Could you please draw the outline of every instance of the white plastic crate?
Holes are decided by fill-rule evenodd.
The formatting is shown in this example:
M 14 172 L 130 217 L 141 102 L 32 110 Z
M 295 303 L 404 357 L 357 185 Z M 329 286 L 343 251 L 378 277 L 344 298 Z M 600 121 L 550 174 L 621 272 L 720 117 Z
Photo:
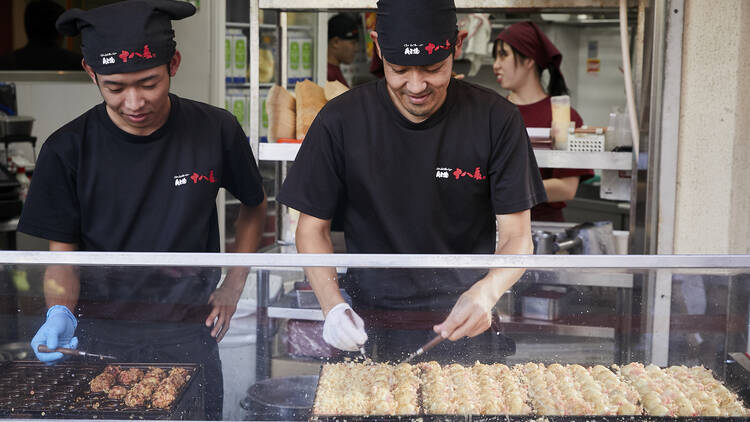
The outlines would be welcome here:
M 569 133 L 568 140 L 568 151 L 587 152 L 601 152 L 605 151 L 605 136 L 604 132 L 601 128 L 597 128 L 593 133 L 585 132 L 577 132 Z

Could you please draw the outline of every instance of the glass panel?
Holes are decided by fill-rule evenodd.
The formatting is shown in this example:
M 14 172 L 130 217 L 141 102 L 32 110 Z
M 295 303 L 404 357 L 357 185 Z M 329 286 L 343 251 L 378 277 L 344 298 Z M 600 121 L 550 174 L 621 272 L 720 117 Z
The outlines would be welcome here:
M 315 256 L 280 254 L 244 255 L 248 267 L 224 267 L 233 254 L 68 254 L 87 265 L 15 264 L 27 254 L 0 254 L 0 344 L 0 415 L 5 417 L 124 418 L 183 418 L 244 420 L 308 418 L 323 365 L 344 362 L 346 371 L 362 370 L 371 376 L 349 382 L 350 389 L 377 388 L 378 370 L 397 375 L 393 366 L 361 365 L 361 351 L 342 351 L 328 343 L 343 344 L 323 332 L 323 314 L 300 264 L 335 265 L 343 299 L 349 301 L 367 336 L 362 350 L 371 361 L 397 363 L 436 337 L 435 325 L 442 325 L 457 303 L 470 303 L 467 291 L 488 273 L 486 257 L 325 255 Z M 600 377 L 611 376 L 636 396 L 636 414 L 658 414 L 658 406 L 648 401 L 646 388 L 668 385 L 657 394 L 670 415 L 684 416 L 686 411 L 663 395 L 669 389 L 689 402 L 695 414 L 710 414 L 709 399 L 690 391 L 708 374 L 746 400 L 747 371 L 742 367 L 748 347 L 748 270 L 744 268 L 658 268 L 675 262 L 651 260 L 640 268 L 626 268 L 644 257 L 568 257 L 531 257 L 521 279 L 494 304 L 491 314 L 470 327 L 476 337 L 444 341 L 409 362 L 423 398 L 431 394 L 429 376 L 445 377 L 437 386 L 469 383 L 455 391 L 474 391 L 475 400 L 463 403 L 478 414 L 492 402 L 480 394 L 490 380 L 483 371 L 500 371 L 528 395 L 523 400 L 527 412 L 617 413 L 616 408 L 597 408 L 596 395 L 565 397 L 567 386 L 583 393 L 585 383 L 594 382 L 603 398 L 615 393 Z M 29 343 L 35 336 L 49 346 L 69 346 L 78 350 L 110 357 L 70 356 L 50 366 L 39 363 Z M 140 404 L 129 382 L 161 383 L 164 375 L 152 368 L 188 370 L 177 390 L 153 389 Z M 109 364 L 131 371 L 90 383 Z M 728 416 L 745 409 L 733 406 L 730 392 L 718 408 Z M 48 303 L 76 303 L 72 316 L 56 306 L 45 319 Z M 33 255 L 39 262 L 72 262 L 50 252 Z M 380 407 L 366 395 L 367 413 L 391 412 Z M 212 321 L 229 329 L 218 344 Z M 555 410 L 544 408 L 544 393 L 557 398 Z M 460 412 L 460 397 L 455 397 L 444 413 Z M 291 401 L 299 404 L 298 415 L 283 413 Z M 222 311 L 230 320 L 211 320 L 211 311 Z M 659 362 L 659 347 L 667 348 L 668 361 Z M 681 262 L 694 267 L 700 258 L 685 257 Z M 726 391 L 713 384 L 703 392 Z M 621 267 L 594 268 L 620 261 Z M 356 407 L 343 407 L 340 413 L 351 414 Z M 643 368 L 650 363 L 673 369 Z M 670 335 L 664 338 L 661 326 L 665 322 Z M 127 405 L 117 394 L 130 394 Z M 507 366 L 475 366 L 477 362 Z M 545 391 L 535 390 L 542 378 Z M 107 392 L 94 391 L 107 383 Z M 698 369 L 679 369 L 680 364 Z M 80 292 L 73 288 L 80 279 Z

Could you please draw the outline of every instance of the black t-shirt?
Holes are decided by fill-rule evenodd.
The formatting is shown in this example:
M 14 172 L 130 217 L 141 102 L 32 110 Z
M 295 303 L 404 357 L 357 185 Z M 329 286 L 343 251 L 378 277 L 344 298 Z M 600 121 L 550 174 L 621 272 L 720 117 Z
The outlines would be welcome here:
M 171 107 L 167 122 L 150 136 L 135 136 L 122 131 L 108 117 L 104 104 L 97 105 L 50 136 L 41 149 L 18 230 L 31 235 L 55 241 L 78 244 L 80 250 L 91 251 L 216 252 L 220 251 L 218 222 L 215 201 L 219 187 L 224 187 L 245 205 L 256 206 L 263 201 L 262 180 L 244 133 L 235 118 L 223 109 L 170 95 Z M 88 316 L 165 320 L 199 319 L 193 312 L 197 306 L 203 307 L 198 314 L 206 314 L 205 305 L 218 280 L 218 270 L 165 269 L 127 269 L 84 267 L 81 272 L 81 292 L 79 304 L 83 314 Z
M 278 197 L 279 201 L 304 213 L 323 219 L 332 219 L 339 203 L 343 203 L 346 245 L 348 253 L 391 253 L 490 254 L 495 252 L 496 215 L 523 211 L 547 199 L 521 116 L 515 106 L 494 92 L 462 81 L 451 80 L 444 105 L 426 121 L 416 124 L 403 117 L 390 100 L 384 79 L 353 89 L 328 103 L 313 122 Z M 458 296 L 487 271 L 419 270 L 364 270 L 350 269 L 344 284 L 356 303 L 362 306 L 399 309 L 444 308 L 452 306 Z

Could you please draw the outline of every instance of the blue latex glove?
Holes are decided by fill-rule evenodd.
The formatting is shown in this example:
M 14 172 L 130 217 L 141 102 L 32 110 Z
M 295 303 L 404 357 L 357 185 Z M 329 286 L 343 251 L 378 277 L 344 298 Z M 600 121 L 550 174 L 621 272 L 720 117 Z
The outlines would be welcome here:
M 69 311 L 67 307 L 60 305 L 54 305 L 47 311 L 46 320 L 36 333 L 31 342 L 32 349 L 40 361 L 50 365 L 57 363 L 66 356 L 59 352 L 47 353 L 42 353 L 37 350 L 39 345 L 43 344 L 52 349 L 59 347 L 75 349 L 78 344 L 78 338 L 73 336 L 77 325 L 77 321 L 74 315 Z

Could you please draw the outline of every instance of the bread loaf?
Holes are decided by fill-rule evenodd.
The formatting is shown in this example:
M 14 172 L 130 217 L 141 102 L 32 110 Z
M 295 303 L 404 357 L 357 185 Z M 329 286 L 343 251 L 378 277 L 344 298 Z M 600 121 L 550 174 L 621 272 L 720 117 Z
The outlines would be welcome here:
M 303 139 L 312 122 L 322 108 L 327 103 L 326 99 L 324 89 L 308 79 L 297 83 L 295 87 L 296 105 L 296 139 Z
M 266 103 L 266 110 L 269 120 L 268 138 L 270 142 L 275 142 L 281 138 L 296 138 L 296 102 L 294 97 L 283 87 L 275 84 L 269 91 Z

